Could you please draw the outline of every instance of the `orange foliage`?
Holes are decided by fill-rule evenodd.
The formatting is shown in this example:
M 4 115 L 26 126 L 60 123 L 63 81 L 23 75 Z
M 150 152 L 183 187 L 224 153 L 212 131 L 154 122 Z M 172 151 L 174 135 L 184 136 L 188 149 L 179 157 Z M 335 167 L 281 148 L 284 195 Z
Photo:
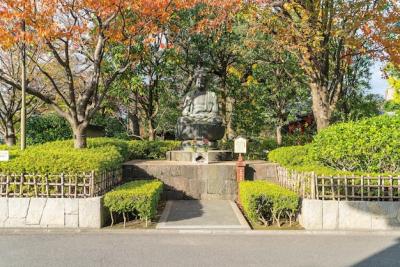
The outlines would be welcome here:
M 191 8 L 198 4 L 206 4 L 207 8 L 218 9 L 217 16 L 212 19 L 204 19 L 197 28 L 201 30 L 209 27 L 214 27 L 229 15 L 227 11 L 239 4 L 241 0 L 115 0 L 0 0 L 0 45 L 5 48 L 23 40 L 32 43 L 45 42 L 57 38 L 64 38 L 71 39 L 89 35 L 98 28 L 98 22 L 110 24 L 102 28 L 103 34 L 110 40 L 122 41 L 130 38 L 138 34 L 154 34 L 162 31 L 163 25 L 167 24 L 174 13 L 180 10 Z M 22 20 L 26 25 L 26 31 L 22 31 Z

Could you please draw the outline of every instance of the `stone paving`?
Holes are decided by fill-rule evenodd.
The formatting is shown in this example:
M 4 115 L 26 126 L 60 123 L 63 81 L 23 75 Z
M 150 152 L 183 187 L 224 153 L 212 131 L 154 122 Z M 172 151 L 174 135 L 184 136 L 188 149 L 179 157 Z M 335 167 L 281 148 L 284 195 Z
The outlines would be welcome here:
M 168 201 L 165 209 L 157 226 L 157 229 L 235 229 L 250 229 L 246 221 L 234 202 L 227 200 L 179 200 L 175 201 Z

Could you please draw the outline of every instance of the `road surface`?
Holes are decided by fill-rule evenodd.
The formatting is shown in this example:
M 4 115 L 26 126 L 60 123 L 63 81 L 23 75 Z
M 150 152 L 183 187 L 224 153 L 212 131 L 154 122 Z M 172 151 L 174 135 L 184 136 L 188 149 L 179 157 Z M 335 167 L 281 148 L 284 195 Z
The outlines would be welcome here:
M 55 232 L 34 231 L 0 232 L 0 266 L 142 266 L 272 266 L 400 266 L 400 235 L 374 235 L 366 233 L 336 234 L 311 234 L 294 232 L 272 234 L 256 233 L 194 233 L 162 232 L 154 230 L 149 232 L 131 231 Z

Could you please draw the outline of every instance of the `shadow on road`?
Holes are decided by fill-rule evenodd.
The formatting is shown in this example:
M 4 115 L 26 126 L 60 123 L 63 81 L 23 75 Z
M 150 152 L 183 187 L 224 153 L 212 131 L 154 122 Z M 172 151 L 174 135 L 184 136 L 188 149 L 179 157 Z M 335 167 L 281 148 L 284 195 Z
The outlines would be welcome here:
M 373 267 L 382 266 L 400 266 L 400 239 L 397 239 L 397 243 L 396 244 L 389 247 L 361 261 L 352 266 L 353 267 L 364 267 L 369 266 Z

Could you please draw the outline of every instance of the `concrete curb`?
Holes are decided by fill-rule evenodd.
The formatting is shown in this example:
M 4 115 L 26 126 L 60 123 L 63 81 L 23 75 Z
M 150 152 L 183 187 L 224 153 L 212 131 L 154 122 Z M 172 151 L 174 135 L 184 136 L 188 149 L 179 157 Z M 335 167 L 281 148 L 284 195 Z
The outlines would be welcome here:
M 248 223 L 244 216 L 240 210 L 235 202 L 231 201 L 230 202 L 231 206 L 239 222 L 244 229 L 251 230 L 251 228 Z
M 400 231 L 373 231 L 375 232 L 367 231 L 318 231 L 296 230 L 245 230 L 239 229 L 231 230 L 215 229 L 209 230 L 205 229 L 197 230 L 187 229 L 189 230 L 165 229 L 107 229 L 69 229 L 53 228 L 41 229 L 37 228 L 33 229 L 21 228 L 9 228 L 7 229 L 0 229 L 0 235 L 16 235 L 35 234 L 39 235 L 44 234 L 116 234 L 130 234 L 134 235 L 141 234 L 147 234 L 152 235 L 156 234 L 167 235 L 176 234 L 191 235 L 195 234 L 208 235 L 243 235 L 266 236 L 282 236 L 301 235 L 306 236 L 321 235 L 344 236 L 385 236 L 400 237 Z

